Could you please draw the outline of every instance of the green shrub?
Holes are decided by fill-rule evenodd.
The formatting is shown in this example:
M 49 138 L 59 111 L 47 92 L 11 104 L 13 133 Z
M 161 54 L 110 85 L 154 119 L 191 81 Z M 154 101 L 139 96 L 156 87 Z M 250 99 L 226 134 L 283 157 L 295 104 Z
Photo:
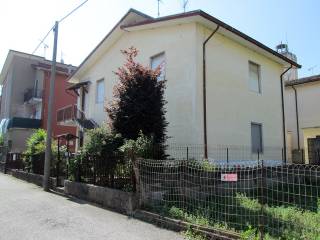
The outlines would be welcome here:
M 125 140 L 124 144 L 120 147 L 120 151 L 121 151 L 127 155 L 133 155 L 136 157 L 149 158 L 153 158 L 153 138 L 148 137 L 143 134 L 142 131 L 140 131 L 139 136 L 136 140 Z
M 118 152 L 118 148 L 123 144 L 123 139 L 120 134 L 113 133 L 107 125 L 102 125 L 101 127 L 92 129 L 87 131 L 85 140 L 83 148 L 83 152 L 84 154 L 101 156 L 106 155 L 110 155 Z
M 198 170 L 202 170 L 208 172 L 215 172 L 216 170 L 216 165 L 210 162 L 208 162 L 210 161 L 206 159 L 201 161 L 197 160 L 189 160 L 189 162 L 188 164 L 194 168 Z
M 36 161 L 44 161 L 44 156 L 46 148 L 46 140 L 47 134 L 45 130 L 43 129 L 38 129 L 27 139 L 26 144 L 26 149 L 24 153 L 24 157 L 23 159 L 27 170 L 29 170 L 33 168 L 33 162 L 36 158 Z M 57 143 L 54 139 L 51 146 L 52 151 L 51 168 L 52 169 L 54 169 L 56 165 L 57 157 L 58 154 Z M 66 146 L 60 146 L 60 155 L 62 158 L 65 154 L 66 150 Z M 37 163 L 40 164 L 41 167 L 41 163 Z
M 77 152 L 73 158 L 70 158 L 68 165 L 68 177 L 70 181 L 80 181 L 78 174 L 79 174 L 79 169 L 80 165 L 83 160 L 84 156 L 84 152 L 81 150 Z
M 241 240 L 258 240 L 260 239 L 258 234 L 257 233 L 257 229 L 252 227 L 252 226 L 249 225 L 248 229 L 241 233 Z
M 0 146 L 4 146 L 4 135 L 2 134 L 0 134 Z
M 184 232 L 185 239 L 190 240 L 205 240 L 207 239 L 206 236 L 202 234 L 195 231 L 189 226 L 188 230 L 187 228 L 187 231 Z

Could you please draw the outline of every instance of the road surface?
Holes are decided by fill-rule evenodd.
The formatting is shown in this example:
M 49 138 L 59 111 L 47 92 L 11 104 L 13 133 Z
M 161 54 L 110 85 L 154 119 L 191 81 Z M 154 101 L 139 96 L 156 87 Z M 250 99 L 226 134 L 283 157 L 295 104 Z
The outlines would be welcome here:
M 69 198 L 50 193 L 45 192 L 39 187 L 0 173 L 0 240 L 74 240 L 92 240 L 90 239 L 118 240 L 180 240 L 184 239 L 181 234 L 159 228 L 153 225 L 107 210 L 91 205 L 84 201 Z

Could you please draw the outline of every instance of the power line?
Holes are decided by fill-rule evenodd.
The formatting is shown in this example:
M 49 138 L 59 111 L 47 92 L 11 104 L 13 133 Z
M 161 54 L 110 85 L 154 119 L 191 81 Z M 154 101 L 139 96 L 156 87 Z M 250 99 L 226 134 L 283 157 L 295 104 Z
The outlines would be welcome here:
M 76 11 L 81 7 L 87 2 L 89 1 L 87 0 L 85 0 L 85 1 L 80 4 L 80 5 L 75 8 L 65 16 L 58 21 L 60 23 Z M 55 25 L 53 25 L 44 37 L 37 46 L 32 53 L 33 54 L 35 53 L 44 41 L 48 36 L 50 32 L 54 29 Z
M 54 26 L 55 25 L 53 25 L 50 30 L 49 30 L 45 36 L 40 42 L 37 46 L 32 53 L 33 55 L 35 53 L 44 41 L 48 36 L 51 31 L 53 30 Z
M 65 16 L 62 18 L 61 18 L 59 22 L 61 23 L 62 21 L 68 17 L 73 13 L 79 9 L 81 7 L 87 2 L 89 1 L 87 0 L 86 0 L 78 6 Z

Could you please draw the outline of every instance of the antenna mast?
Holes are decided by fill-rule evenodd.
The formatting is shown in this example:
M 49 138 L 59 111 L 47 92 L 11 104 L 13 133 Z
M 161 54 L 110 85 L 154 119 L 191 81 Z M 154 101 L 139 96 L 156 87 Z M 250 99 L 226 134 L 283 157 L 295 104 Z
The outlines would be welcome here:
M 186 12 L 186 8 L 188 4 L 189 0 L 183 0 L 183 4 L 182 2 L 183 7 L 183 11 Z
M 161 0 L 157 0 L 158 14 L 158 18 L 160 15 L 160 11 L 159 7 Z
M 47 44 L 43 43 L 44 49 L 44 56 L 42 57 L 46 58 L 46 50 L 47 50 L 49 46 Z

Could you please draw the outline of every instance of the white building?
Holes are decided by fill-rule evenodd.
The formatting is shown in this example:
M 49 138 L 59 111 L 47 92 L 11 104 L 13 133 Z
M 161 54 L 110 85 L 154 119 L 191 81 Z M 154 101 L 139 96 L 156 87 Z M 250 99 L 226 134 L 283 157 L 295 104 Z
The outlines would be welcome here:
M 69 80 L 75 84 L 73 89 L 79 93 L 78 108 L 85 114 L 87 126 L 94 126 L 93 122 L 99 124 L 109 120 L 103 106 L 112 100 L 114 86 L 117 82 L 117 76 L 113 73 L 125 60 L 120 51 L 133 46 L 139 50 L 137 61 L 147 66 L 154 67 L 160 62 L 164 62 L 163 73 L 167 81 L 166 98 L 168 102 L 167 106 L 168 134 L 170 141 L 182 145 L 188 145 L 201 144 L 208 147 L 208 157 L 216 158 L 214 155 L 213 146 L 221 145 L 226 146 L 249 146 L 251 154 L 256 154 L 256 148 L 266 153 L 267 147 L 280 149 L 284 147 L 285 133 L 283 121 L 282 94 L 280 76 L 288 66 L 300 67 L 300 65 L 241 32 L 200 10 L 157 18 L 153 18 L 135 10 L 131 9 L 106 36 L 82 63 Z M 203 155 L 207 156 L 203 147 Z M 63 124 L 69 121 L 65 119 Z M 282 158 L 278 156 L 270 158 Z

